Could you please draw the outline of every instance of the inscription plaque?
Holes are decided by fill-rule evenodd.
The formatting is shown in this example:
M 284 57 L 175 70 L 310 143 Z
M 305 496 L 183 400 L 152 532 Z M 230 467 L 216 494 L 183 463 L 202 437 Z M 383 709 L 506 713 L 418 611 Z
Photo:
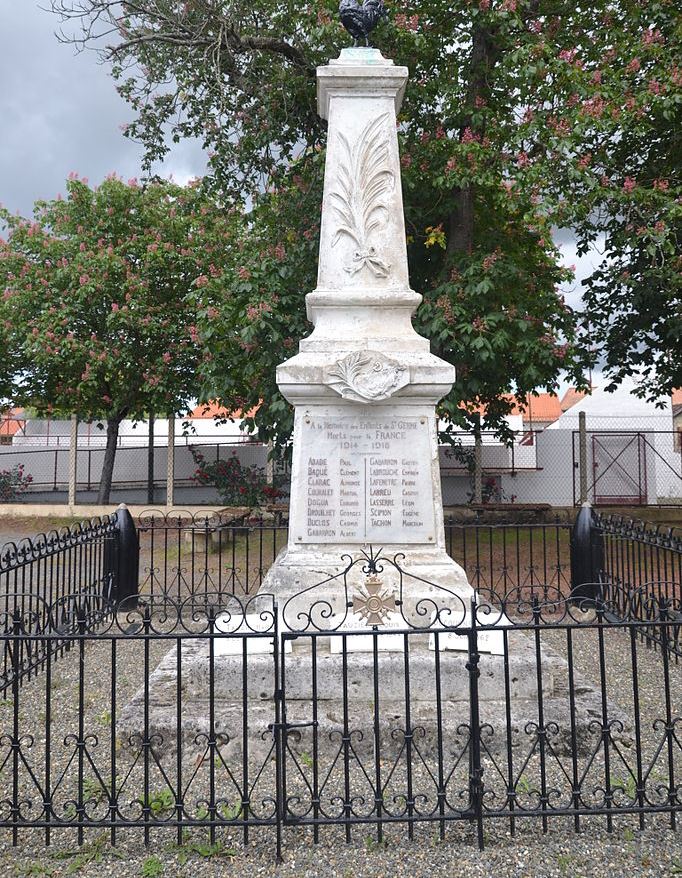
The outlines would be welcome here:
M 324 543 L 425 543 L 433 540 L 434 528 L 431 464 L 430 429 L 426 419 L 415 417 L 333 417 L 309 416 L 304 419 L 302 440 L 303 466 L 301 485 L 305 497 L 300 521 L 292 522 L 297 542 Z

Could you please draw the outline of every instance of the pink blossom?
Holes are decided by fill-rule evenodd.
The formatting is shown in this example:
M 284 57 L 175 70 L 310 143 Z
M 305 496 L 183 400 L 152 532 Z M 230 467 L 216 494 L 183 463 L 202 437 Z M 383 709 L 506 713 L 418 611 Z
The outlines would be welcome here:
M 648 84 L 648 89 L 650 93 L 657 95 L 661 93 L 661 86 L 659 82 L 655 79 L 651 79 Z
M 479 7 L 482 11 L 486 11 L 490 8 L 491 2 L 491 0 L 479 0 Z
M 599 70 L 595 70 L 592 75 L 592 82 L 595 84 L 601 84 L 602 80 L 602 72 Z
M 172 359 L 172 355 L 168 352 L 164 352 L 162 356 L 163 361 L 167 364 L 171 362 Z
M 286 251 L 284 246 L 282 243 L 278 243 L 274 249 L 274 255 L 278 262 L 283 262 L 286 258 Z
M 197 277 L 194 282 L 195 286 L 202 288 L 209 284 L 209 280 L 207 276 L 202 274 Z
M 110 396 L 108 394 L 104 394 L 103 396 L 102 394 L 102 401 L 107 404 L 111 404 L 112 400 Z
M 502 11 L 515 12 L 517 7 L 516 0 L 504 0 L 500 6 L 500 10 Z
M 219 310 L 213 306 L 209 306 L 207 310 L 207 316 L 209 320 L 213 320 L 219 316 Z
M 606 108 L 606 103 L 599 95 L 583 102 L 583 111 L 589 116 L 593 118 L 601 118 Z
M 241 266 L 238 270 L 238 275 L 240 279 L 247 280 L 252 276 L 248 268 Z
M 565 49 L 560 51 L 558 57 L 559 59 L 568 63 L 572 63 L 577 53 L 577 49 Z
M 667 191 L 669 187 L 669 182 L 664 179 L 657 179 L 653 181 L 653 189 L 663 192 Z
M 641 68 L 641 63 L 639 59 L 635 56 L 630 62 L 627 67 L 627 71 L 634 73 L 638 72 Z
M 119 310 L 119 304 L 115 302 L 113 302 L 111 306 L 111 311 L 114 312 L 118 312 Z
M 635 189 L 636 183 L 635 179 L 627 175 L 623 184 L 623 190 L 628 193 L 632 192 Z
M 516 162 L 519 167 L 524 167 L 528 166 L 529 162 L 529 158 L 527 152 L 521 151 L 517 156 Z
M 660 29 L 649 29 L 642 35 L 642 44 L 645 46 L 650 46 L 658 44 L 663 45 L 665 40 Z
M 397 28 L 401 30 L 414 31 L 418 30 L 419 16 L 415 14 L 409 17 L 402 13 L 399 13 L 394 16 L 394 21 Z
M 412 157 L 408 153 L 404 153 L 401 158 L 401 166 L 404 168 L 409 168 L 412 163 Z
M 88 274 L 84 274 L 79 277 L 79 282 L 81 286 L 86 285 L 89 281 L 90 280 Z

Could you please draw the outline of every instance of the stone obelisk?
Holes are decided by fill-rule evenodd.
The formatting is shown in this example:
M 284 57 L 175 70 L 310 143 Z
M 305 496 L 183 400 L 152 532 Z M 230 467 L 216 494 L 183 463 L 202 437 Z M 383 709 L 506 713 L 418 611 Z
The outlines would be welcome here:
M 409 74 L 372 48 L 351 48 L 317 71 L 319 113 L 329 122 L 321 224 L 317 288 L 306 296 L 307 312 L 315 331 L 300 343 L 298 354 L 277 367 L 277 383 L 284 396 L 295 406 L 289 536 L 288 543 L 269 572 L 260 591 L 274 592 L 280 601 L 343 568 L 341 556 L 359 554 L 363 546 L 383 547 L 383 554 L 405 553 L 404 565 L 414 575 L 457 592 L 465 601 L 472 593 L 463 570 L 446 554 L 438 456 L 436 402 L 449 392 L 455 377 L 453 366 L 431 354 L 428 341 L 415 332 L 410 319 L 422 299 L 409 285 L 396 120 Z

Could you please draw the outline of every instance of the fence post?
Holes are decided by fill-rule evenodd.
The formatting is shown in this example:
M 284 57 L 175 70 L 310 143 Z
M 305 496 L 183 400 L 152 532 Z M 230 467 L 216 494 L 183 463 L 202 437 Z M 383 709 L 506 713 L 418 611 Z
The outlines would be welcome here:
M 175 412 L 168 414 L 167 465 L 166 490 L 166 503 L 168 507 L 174 507 L 174 491 L 175 469 Z
M 571 580 L 571 597 L 580 602 L 587 600 L 591 602 L 596 600 L 600 596 L 601 588 L 599 581 L 603 562 L 603 537 L 600 530 L 595 523 L 594 512 L 590 503 L 586 501 L 582 504 L 572 528 L 570 546 Z
M 115 513 L 118 533 L 117 551 L 112 592 L 112 600 L 117 604 L 125 600 L 132 604 L 131 598 L 137 595 L 138 591 L 139 559 L 139 537 L 131 514 L 125 504 L 120 504 Z
M 583 410 L 578 413 L 579 421 L 579 504 L 581 505 L 588 502 L 588 471 L 586 413 Z
M 154 425 L 155 423 L 154 414 L 150 412 L 148 424 L 148 442 L 147 465 L 147 503 L 151 505 L 154 503 L 154 456 L 155 452 L 154 439 Z
M 76 503 L 77 473 L 77 455 L 78 433 L 78 418 L 76 414 L 71 415 L 70 435 L 69 458 L 68 489 L 68 503 L 72 508 Z
M 483 501 L 482 492 L 482 440 L 480 424 L 480 415 L 478 415 L 476 424 L 474 428 L 474 436 L 475 440 L 474 453 L 474 495 L 473 499 L 475 504 L 481 505 Z
M 470 608 L 470 620 L 471 626 L 467 632 L 468 640 L 468 659 L 466 665 L 469 677 L 470 740 L 469 790 L 472 815 L 477 824 L 478 847 L 482 851 L 484 847 L 483 818 L 483 770 L 481 764 L 481 750 L 480 737 L 481 729 L 479 705 L 479 690 L 478 681 L 480 676 L 477 623 L 477 604 L 475 596 L 471 601 Z

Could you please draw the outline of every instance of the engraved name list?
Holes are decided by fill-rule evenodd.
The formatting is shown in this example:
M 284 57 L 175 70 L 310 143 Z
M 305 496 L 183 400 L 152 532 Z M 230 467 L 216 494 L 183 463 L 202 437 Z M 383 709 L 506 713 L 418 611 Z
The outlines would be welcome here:
M 429 426 L 424 419 L 406 417 L 384 418 L 319 418 L 310 416 L 305 419 L 303 446 L 305 450 L 303 481 L 306 501 L 303 507 L 303 521 L 294 524 L 300 541 L 316 543 L 337 542 L 428 542 L 434 536 Z

